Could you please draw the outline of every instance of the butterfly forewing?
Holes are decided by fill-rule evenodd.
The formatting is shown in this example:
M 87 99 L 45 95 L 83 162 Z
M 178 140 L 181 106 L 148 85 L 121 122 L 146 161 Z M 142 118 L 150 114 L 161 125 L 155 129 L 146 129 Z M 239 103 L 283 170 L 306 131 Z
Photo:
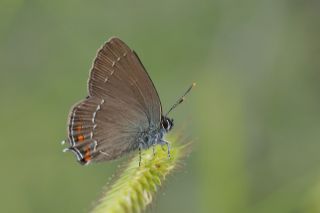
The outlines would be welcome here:
M 152 82 L 139 59 L 137 55 L 123 42 L 117 38 L 112 38 L 99 50 L 92 68 L 88 84 L 89 95 L 87 99 L 79 103 L 72 108 L 69 117 L 69 125 L 68 129 L 69 137 L 69 141 L 71 145 L 70 150 L 76 154 L 81 163 L 86 163 L 92 161 L 101 161 L 114 159 L 129 151 L 137 148 L 139 144 L 138 139 L 139 133 L 145 131 L 150 128 L 158 128 L 160 124 L 161 114 L 161 105 L 159 97 Z
M 99 50 L 91 71 L 88 88 L 90 95 L 99 97 L 112 96 L 130 103 L 138 104 L 146 114 L 152 124 L 159 124 L 161 116 L 161 105 L 159 97 L 153 84 L 147 73 L 135 52 L 128 47 L 124 42 L 117 38 L 112 38 Z

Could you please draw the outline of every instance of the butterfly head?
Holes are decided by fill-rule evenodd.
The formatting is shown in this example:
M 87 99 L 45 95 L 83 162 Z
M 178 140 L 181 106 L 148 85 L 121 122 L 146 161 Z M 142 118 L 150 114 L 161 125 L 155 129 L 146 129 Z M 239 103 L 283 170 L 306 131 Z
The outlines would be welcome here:
M 173 123 L 173 119 L 171 119 L 165 116 L 162 116 L 161 125 L 163 129 L 167 132 L 169 132 L 172 128 L 174 124 Z

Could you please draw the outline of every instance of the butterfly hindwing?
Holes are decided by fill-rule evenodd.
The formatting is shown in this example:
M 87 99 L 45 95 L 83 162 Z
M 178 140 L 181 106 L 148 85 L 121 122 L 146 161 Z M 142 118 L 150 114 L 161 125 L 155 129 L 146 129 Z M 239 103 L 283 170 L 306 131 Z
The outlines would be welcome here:
M 75 153 L 78 159 L 81 163 L 85 163 L 91 160 L 91 154 L 96 148 L 97 142 L 94 138 L 94 131 L 96 127 L 96 120 L 97 114 L 103 101 L 98 98 L 91 97 L 87 99 L 80 102 L 74 106 L 69 114 L 68 135 L 68 140 L 71 146 L 69 149 Z

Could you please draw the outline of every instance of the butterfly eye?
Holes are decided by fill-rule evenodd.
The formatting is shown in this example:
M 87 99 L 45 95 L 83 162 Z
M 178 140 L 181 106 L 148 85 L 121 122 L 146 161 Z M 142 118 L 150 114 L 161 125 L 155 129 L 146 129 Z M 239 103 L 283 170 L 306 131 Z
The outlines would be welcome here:
M 162 125 L 163 127 L 167 132 L 171 130 L 172 126 L 172 123 L 168 118 L 164 118 L 162 122 Z
M 163 124 L 163 128 L 167 130 L 169 123 L 168 125 L 168 121 L 169 120 L 165 119 L 162 124 Z

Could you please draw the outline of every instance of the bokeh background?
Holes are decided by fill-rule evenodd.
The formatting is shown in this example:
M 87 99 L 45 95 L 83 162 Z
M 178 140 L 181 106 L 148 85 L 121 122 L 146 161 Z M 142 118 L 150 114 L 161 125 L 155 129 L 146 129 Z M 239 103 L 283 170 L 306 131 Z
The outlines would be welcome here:
M 171 114 L 175 118 L 176 133 L 179 127 L 185 126 L 184 134 L 194 139 L 194 151 L 186 161 L 186 166 L 168 179 L 148 212 L 180 212 L 253 213 L 320 212 L 320 12 L 320 2 L 316 0 L 267 0 L 263 1 L 245 0 L 214 0 L 200 1 L 178 0 L 149 1 L 63 0 L 48 1 L 38 0 L 0 0 L 0 117 L 1 155 L 0 196 L 1 212 L 87 212 L 99 197 L 103 187 L 117 168 L 118 162 L 92 165 L 84 167 L 77 164 L 73 155 L 63 153 L 60 143 L 66 136 L 66 123 L 69 110 L 74 103 L 86 96 L 89 69 L 98 48 L 111 36 L 118 36 L 128 43 L 139 55 L 159 91 L 164 108 L 168 109 L 192 82 L 197 82 L 197 86 L 188 97 L 186 102 L 180 106 Z

